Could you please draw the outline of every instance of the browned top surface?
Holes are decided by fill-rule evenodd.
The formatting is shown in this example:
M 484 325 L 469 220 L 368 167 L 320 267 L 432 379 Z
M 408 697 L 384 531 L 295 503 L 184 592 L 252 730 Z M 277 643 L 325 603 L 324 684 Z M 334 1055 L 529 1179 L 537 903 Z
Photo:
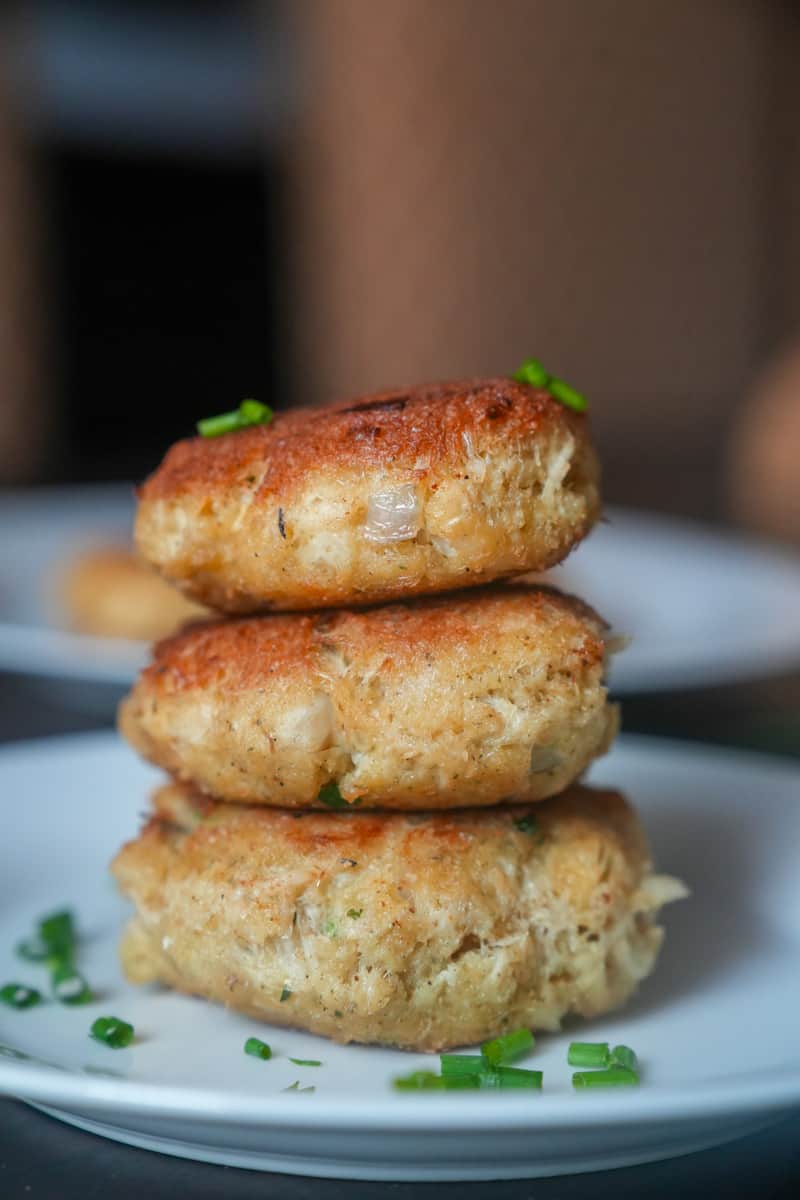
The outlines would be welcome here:
M 340 610 L 298 615 L 274 615 L 198 623 L 155 646 L 153 663 L 142 674 L 142 685 L 160 693 L 220 685 L 241 689 L 266 685 L 271 677 L 312 670 L 328 648 L 353 656 L 379 648 L 398 665 L 431 653 L 446 653 L 468 646 L 482 645 L 495 636 L 503 636 L 506 622 L 526 621 L 526 636 L 558 636 L 558 630 L 581 639 L 581 653 L 588 662 L 601 662 L 604 656 L 603 621 L 583 602 L 545 586 L 518 584 L 440 596 L 364 610 Z
M 588 437 L 587 418 L 564 407 L 546 392 L 505 378 L 464 380 L 391 391 L 323 407 L 294 409 L 276 416 L 271 423 L 211 439 L 196 437 L 175 443 L 158 469 L 139 489 L 142 501 L 176 497 L 199 488 L 210 491 L 252 485 L 259 479 L 258 495 L 284 494 L 310 471 L 332 467 L 372 468 L 398 465 L 406 470 L 425 472 L 418 464 L 462 460 L 466 454 L 462 435 L 469 431 L 476 448 L 498 438 L 531 437 L 547 425 L 568 425 L 577 437 Z

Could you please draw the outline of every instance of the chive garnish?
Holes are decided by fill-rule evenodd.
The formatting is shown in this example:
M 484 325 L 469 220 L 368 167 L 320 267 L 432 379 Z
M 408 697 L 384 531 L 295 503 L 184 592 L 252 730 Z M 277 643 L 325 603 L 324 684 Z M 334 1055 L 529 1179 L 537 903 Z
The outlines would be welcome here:
M 337 935 L 337 926 L 334 920 L 329 918 L 325 923 L 322 931 L 324 935 L 331 938 L 335 938 Z
M 538 1090 L 542 1089 L 543 1072 L 539 1070 L 533 1070 L 508 1066 L 500 1066 L 484 1071 L 479 1074 L 480 1088 L 515 1089 L 523 1089 Z
M 364 909 L 356 909 L 352 908 L 347 910 L 347 916 L 353 919 L 357 919 L 361 917 Z
M 572 1079 L 574 1088 L 578 1089 L 596 1087 L 619 1086 L 634 1086 L 639 1084 L 639 1077 L 636 1071 L 623 1066 L 614 1066 L 603 1070 L 585 1071 L 574 1072 Z
M 546 388 L 556 400 L 575 411 L 580 412 L 586 411 L 588 404 L 586 397 L 564 381 L 548 373 L 539 360 L 531 358 L 524 361 L 520 367 L 511 377 L 515 382 L 527 384 L 539 388 Z
M 588 404 L 586 397 L 561 379 L 552 378 L 547 386 L 552 396 L 567 407 L 578 412 L 586 411 Z
M 131 1024 L 113 1016 L 97 1018 L 92 1025 L 90 1031 L 91 1037 L 111 1048 L 124 1048 L 130 1045 L 134 1037 L 134 1029 Z
M 61 1003 L 73 1006 L 81 1005 L 92 1002 L 93 994 L 86 981 L 73 967 L 70 962 L 56 962 L 52 970 L 51 981 L 55 996 Z
M 41 1002 L 42 996 L 37 990 L 26 985 L 13 982 L 0 987 L 0 1002 L 10 1007 L 21 1010 L 35 1006 Z
M 530 358 L 525 360 L 511 377 L 514 381 L 537 387 L 546 387 L 550 380 L 550 376 L 540 361 L 534 358 Z
M 49 957 L 51 953 L 50 949 L 37 933 L 31 937 L 23 940 L 17 944 L 16 952 L 19 957 L 30 962 L 43 962 Z
M 257 1037 L 249 1037 L 244 1044 L 244 1053 L 250 1056 L 257 1057 L 263 1060 L 269 1060 L 272 1056 L 272 1051 L 270 1046 Z
M 309 1060 L 289 1057 L 289 1061 L 296 1065 L 303 1067 L 320 1067 L 324 1064 L 318 1060 Z
M 605 1068 L 612 1065 L 608 1043 L 575 1042 L 570 1043 L 568 1050 L 567 1061 L 569 1065 L 586 1068 L 590 1067 Z
M 201 436 L 208 438 L 215 437 L 249 427 L 270 423 L 274 415 L 270 407 L 251 399 L 244 399 L 238 409 L 200 420 L 197 424 L 197 429 Z
M 535 1040 L 530 1030 L 522 1028 L 482 1044 L 481 1053 L 487 1063 L 494 1067 L 507 1065 L 534 1047 Z
M 466 1075 L 477 1074 L 486 1069 L 486 1061 L 479 1055 L 442 1054 L 440 1058 L 441 1072 L 442 1076 L 449 1078 Z
M 417 1070 L 406 1076 L 395 1078 L 392 1086 L 397 1090 L 474 1090 L 480 1087 L 478 1076 L 472 1075 L 445 1077 L 426 1070 Z
M 292 995 L 292 991 L 286 986 L 284 986 L 281 992 L 279 1002 L 283 1003 L 289 999 Z
M 625 1045 L 619 1045 L 612 1048 L 610 1065 L 624 1067 L 635 1071 L 637 1067 L 637 1055 L 631 1048 Z
M 351 805 L 342 795 L 338 785 L 334 780 L 324 785 L 320 790 L 318 796 L 318 801 L 330 809 L 337 810 L 345 809 L 356 806 L 359 802 L 357 798 Z
M 303 1087 L 299 1087 L 299 1081 L 295 1080 L 292 1084 L 282 1090 L 286 1092 L 313 1093 L 315 1089 L 314 1085 Z
M 513 824 L 520 832 L 532 834 L 541 832 L 538 821 L 535 815 L 530 814 L 523 817 L 514 819 Z

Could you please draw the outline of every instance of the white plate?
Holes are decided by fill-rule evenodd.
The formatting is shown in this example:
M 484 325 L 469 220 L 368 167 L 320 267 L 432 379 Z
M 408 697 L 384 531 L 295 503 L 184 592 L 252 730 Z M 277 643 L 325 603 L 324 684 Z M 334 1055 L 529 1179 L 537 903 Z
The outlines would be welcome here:
M 0 1090 L 39 1103 L 63 1119 L 130 1144 L 208 1161 L 309 1175 L 408 1180 L 512 1178 L 592 1170 L 664 1158 L 722 1142 L 754 1130 L 800 1102 L 800 1044 L 797 1037 L 797 1002 L 800 979 L 800 876 L 796 867 L 800 830 L 800 769 L 791 762 L 629 738 L 593 771 L 594 778 L 621 785 L 635 798 L 650 832 L 659 866 L 688 880 L 694 897 L 667 910 L 668 942 L 656 973 L 624 1012 L 540 1038 L 533 1060 L 545 1073 L 543 1094 L 394 1094 L 391 1076 L 432 1063 L 426 1056 L 368 1047 L 341 1047 L 308 1034 L 265 1027 L 195 999 L 125 985 L 116 965 L 115 940 L 125 913 L 105 869 L 118 844 L 133 832 L 154 774 L 108 734 L 7 747 L 0 756 L 0 977 L 42 984 L 44 972 L 14 959 L 11 947 L 43 912 L 69 902 L 87 934 L 81 965 L 102 998 L 84 1009 L 51 1004 L 20 1013 L 0 1007 Z M 643 1061 L 643 1087 L 631 1092 L 572 1094 L 565 1047 L 578 1030 L 582 1038 L 632 1044 Z M 133 1021 L 140 1039 L 130 1050 L 112 1052 L 86 1037 L 92 1019 L 109 1012 Z M 273 1044 L 276 1057 L 265 1064 L 242 1054 L 243 1040 L 255 1032 Z M 282 1092 L 293 1080 L 316 1085 L 315 1095 Z M 297 1068 L 287 1056 L 322 1059 L 322 1068 Z
M 587 599 L 620 632 L 632 636 L 630 647 L 613 661 L 611 679 L 616 692 L 648 691 L 726 681 L 800 664 L 800 559 L 767 546 L 687 522 L 627 510 L 611 509 L 608 518 L 552 576 L 554 583 Z M 86 545 L 129 539 L 133 516 L 133 491 L 129 486 L 102 487 L 0 493 L 0 541 L 5 551 L 0 572 L 0 669 L 128 686 L 148 655 L 145 644 L 90 637 L 65 631 L 52 586 L 59 565 Z

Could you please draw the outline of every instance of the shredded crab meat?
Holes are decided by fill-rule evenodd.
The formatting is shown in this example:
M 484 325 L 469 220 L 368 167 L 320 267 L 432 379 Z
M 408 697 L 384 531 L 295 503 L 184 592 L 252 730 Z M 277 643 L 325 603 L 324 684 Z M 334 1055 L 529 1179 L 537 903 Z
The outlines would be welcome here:
M 415 538 L 421 527 L 421 508 L 415 485 L 407 483 L 386 491 L 374 493 L 369 497 L 364 533 L 367 540 L 381 544 L 387 544 Z

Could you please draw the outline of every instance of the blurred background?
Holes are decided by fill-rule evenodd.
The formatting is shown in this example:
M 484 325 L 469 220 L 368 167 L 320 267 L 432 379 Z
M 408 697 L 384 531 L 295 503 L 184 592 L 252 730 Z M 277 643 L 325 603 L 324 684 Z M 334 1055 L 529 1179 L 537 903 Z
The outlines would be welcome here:
M 192 431 L 196 420 L 252 396 L 280 408 L 450 376 L 509 373 L 530 354 L 588 394 L 610 502 L 749 530 L 786 547 L 800 542 L 800 86 L 800 5 L 789 0 L 301 0 L 5 0 L 0 17 L 0 480 L 14 504 L 34 485 L 136 481 L 154 467 L 169 442 Z
M 417 0 L 303 0 L 282 4 L 239 0 L 8 0 L 2 7 L 3 70 L 0 104 L 0 481 L 27 483 L 140 477 L 197 418 L 253 395 L 281 407 L 451 375 L 505 373 L 531 353 L 590 394 L 610 499 L 720 520 L 743 520 L 784 537 L 800 536 L 800 502 L 793 450 L 800 442 L 800 362 L 777 370 L 800 328 L 800 7 L 784 0 Z

